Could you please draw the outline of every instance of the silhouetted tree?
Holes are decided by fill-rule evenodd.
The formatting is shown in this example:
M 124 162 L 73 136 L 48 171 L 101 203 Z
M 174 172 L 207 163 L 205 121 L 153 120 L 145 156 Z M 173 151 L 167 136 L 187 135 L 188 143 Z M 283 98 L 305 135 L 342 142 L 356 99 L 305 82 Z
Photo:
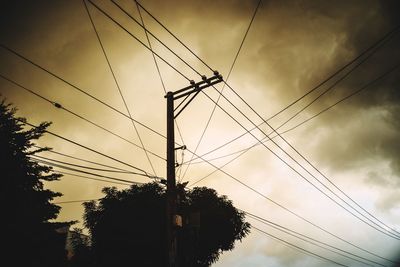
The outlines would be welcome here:
M 39 266 L 43 267 L 50 266 L 61 266 L 65 260 L 65 233 L 56 232 L 56 229 L 69 225 L 66 223 L 50 223 L 49 220 L 57 218 L 60 207 L 50 203 L 52 199 L 62 195 L 44 188 L 43 181 L 53 181 L 58 179 L 61 175 L 52 173 L 50 167 L 40 165 L 30 159 L 30 156 L 48 149 L 33 149 L 34 141 L 41 137 L 50 123 L 46 122 L 35 128 L 25 131 L 23 127 L 24 118 L 15 118 L 16 110 L 2 100 L 0 104 L 0 157 L 1 185 L 0 193 L 2 218 L 1 222 L 2 240 L 2 261 L 10 266 Z
M 93 249 L 96 259 L 97 266 L 101 267 L 110 266 L 165 266 L 166 244 L 165 236 L 166 224 L 166 196 L 165 189 L 156 182 L 142 185 L 132 185 L 129 189 L 118 191 L 115 187 L 102 189 L 106 196 L 100 200 L 98 204 L 94 201 L 84 203 L 85 207 L 85 225 L 89 230 L 91 234 Z M 244 214 L 238 211 L 225 196 L 219 196 L 215 190 L 203 187 L 190 190 L 181 195 L 180 211 L 184 219 L 184 226 L 180 231 L 180 242 L 181 266 L 208 266 L 217 261 L 221 252 L 234 249 L 234 242 L 243 238 L 249 233 L 250 225 L 244 221 Z
M 82 229 L 75 228 L 73 231 L 70 231 L 70 243 L 72 249 L 69 262 L 68 267 L 94 267 L 94 259 L 91 245 L 89 236 L 83 234 Z

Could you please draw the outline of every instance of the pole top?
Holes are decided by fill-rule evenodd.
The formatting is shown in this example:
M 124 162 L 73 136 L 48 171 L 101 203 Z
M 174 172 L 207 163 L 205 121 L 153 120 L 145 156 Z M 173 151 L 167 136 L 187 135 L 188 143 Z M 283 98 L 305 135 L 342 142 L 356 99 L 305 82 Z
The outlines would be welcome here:
M 173 96 L 173 92 L 169 91 L 168 91 L 164 97 L 165 98 L 172 97 Z

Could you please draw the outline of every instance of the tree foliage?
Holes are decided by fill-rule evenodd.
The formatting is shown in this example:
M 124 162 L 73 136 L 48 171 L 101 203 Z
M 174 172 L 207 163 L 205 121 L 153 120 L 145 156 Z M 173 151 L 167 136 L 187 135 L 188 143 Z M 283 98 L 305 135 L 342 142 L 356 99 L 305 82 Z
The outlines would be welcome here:
M 70 231 L 70 245 L 72 249 L 69 262 L 68 267 L 94 267 L 94 259 L 92 250 L 89 236 L 83 234 L 82 229 L 75 228 L 74 230 Z
M 119 191 L 115 188 L 106 188 L 102 191 L 107 195 L 97 203 L 94 201 L 85 203 L 85 226 L 89 229 L 92 240 L 93 251 L 96 258 L 97 266 L 165 266 L 166 237 L 166 196 L 165 189 L 156 182 L 142 185 L 133 185 L 128 189 Z M 249 233 L 250 225 L 244 221 L 244 214 L 238 211 L 225 196 L 219 196 L 215 190 L 203 187 L 187 191 L 182 198 L 179 211 L 183 216 L 184 225 L 179 232 L 179 248 L 182 266 L 208 266 L 217 261 L 221 252 L 234 249 L 234 242 L 243 238 Z M 194 223 L 195 214 L 200 214 L 200 224 Z
M 2 220 L 3 243 L 7 246 L 3 250 L 5 256 L 1 259 L 5 261 L 10 260 L 12 266 L 54 266 L 65 258 L 65 253 L 62 246 L 65 237 L 57 233 L 54 229 L 67 225 L 62 223 L 50 223 L 49 220 L 57 218 L 60 207 L 49 202 L 62 194 L 44 188 L 43 181 L 55 181 L 61 176 L 53 173 L 51 167 L 39 165 L 29 157 L 46 149 L 34 149 L 34 141 L 41 137 L 50 123 L 42 123 L 36 128 L 24 131 L 25 118 L 15 118 L 16 109 L 7 104 L 3 99 L 0 103 L 0 164 L 2 184 L 0 193 L 3 219 Z

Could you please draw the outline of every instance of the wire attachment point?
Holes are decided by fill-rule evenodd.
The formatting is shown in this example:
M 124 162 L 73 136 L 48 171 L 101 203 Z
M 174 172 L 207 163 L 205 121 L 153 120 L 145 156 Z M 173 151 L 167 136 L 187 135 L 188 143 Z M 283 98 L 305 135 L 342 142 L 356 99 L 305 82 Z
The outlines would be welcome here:
M 56 102 L 54 102 L 53 105 L 57 108 L 62 108 L 62 105 Z

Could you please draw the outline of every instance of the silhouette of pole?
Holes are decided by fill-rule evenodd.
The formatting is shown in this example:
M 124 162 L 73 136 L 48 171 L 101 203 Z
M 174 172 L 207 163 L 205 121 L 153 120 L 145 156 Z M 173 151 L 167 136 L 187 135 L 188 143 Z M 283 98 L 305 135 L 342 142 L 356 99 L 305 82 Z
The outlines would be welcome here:
M 177 213 L 178 209 L 178 198 L 175 173 L 175 149 L 174 124 L 174 120 L 191 102 L 200 92 L 201 90 L 218 83 L 222 81 L 222 77 L 216 70 L 213 77 L 208 78 L 202 75 L 202 81 L 196 83 L 192 80 L 189 86 L 173 92 L 169 92 L 164 96 L 167 100 L 167 183 L 166 181 L 167 188 L 166 221 L 167 256 L 166 254 L 167 267 L 179 267 L 180 261 L 178 255 L 178 240 L 177 235 L 180 227 L 182 227 L 182 217 Z M 175 109 L 174 107 L 174 101 L 183 98 L 184 98 Z M 183 146 L 176 149 L 184 149 L 187 147 Z
M 175 218 L 177 210 L 176 178 L 175 177 L 175 152 L 174 129 L 174 96 L 172 92 L 168 92 L 166 96 L 167 100 L 167 247 L 168 267 L 178 267 L 177 242 L 177 229 L 175 223 Z

